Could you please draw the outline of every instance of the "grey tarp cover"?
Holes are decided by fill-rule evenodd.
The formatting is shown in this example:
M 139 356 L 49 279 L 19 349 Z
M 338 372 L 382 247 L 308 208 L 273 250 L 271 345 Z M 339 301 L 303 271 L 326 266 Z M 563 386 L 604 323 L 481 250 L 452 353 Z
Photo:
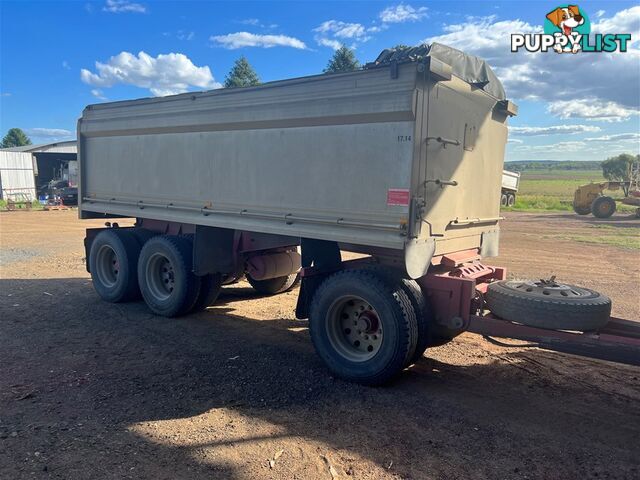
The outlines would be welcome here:
M 400 63 L 419 61 L 427 56 L 431 56 L 451 66 L 453 74 L 471 84 L 478 86 L 488 93 L 500 100 L 506 99 L 505 91 L 499 79 L 485 61 L 477 57 L 438 43 L 433 43 L 413 47 L 390 49 L 383 50 L 374 62 L 367 64 L 364 68 L 373 68 L 387 64 L 393 61 Z

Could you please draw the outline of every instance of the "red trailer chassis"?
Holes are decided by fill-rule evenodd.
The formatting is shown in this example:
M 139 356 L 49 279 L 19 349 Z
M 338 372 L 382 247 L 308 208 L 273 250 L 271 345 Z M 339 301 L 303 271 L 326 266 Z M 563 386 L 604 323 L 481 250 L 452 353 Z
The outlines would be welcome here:
M 495 337 L 521 340 L 529 342 L 527 346 L 633 365 L 640 365 L 640 321 L 631 321 L 612 317 L 604 327 L 596 331 L 585 332 L 542 329 L 504 320 L 493 315 L 486 308 L 484 296 L 490 283 L 506 279 L 506 269 L 482 264 L 476 249 L 433 258 L 431 272 L 416 280 L 424 295 L 428 298 L 435 328 L 452 338 L 466 331 L 491 338 Z M 342 262 L 338 268 L 322 269 L 315 267 L 303 268 L 301 272 L 303 279 L 326 275 L 340 269 L 360 268 L 371 259 L 357 259 Z M 507 347 L 512 345 L 501 344 Z

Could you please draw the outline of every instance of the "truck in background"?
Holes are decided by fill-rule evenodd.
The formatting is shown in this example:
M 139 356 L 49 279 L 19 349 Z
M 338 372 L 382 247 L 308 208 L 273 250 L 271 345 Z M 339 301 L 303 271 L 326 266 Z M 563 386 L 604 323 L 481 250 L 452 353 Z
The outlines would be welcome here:
M 514 172 L 506 170 L 503 170 L 502 177 L 502 183 L 500 205 L 503 207 L 512 207 L 515 203 L 516 194 L 518 190 L 521 175 L 520 172 Z

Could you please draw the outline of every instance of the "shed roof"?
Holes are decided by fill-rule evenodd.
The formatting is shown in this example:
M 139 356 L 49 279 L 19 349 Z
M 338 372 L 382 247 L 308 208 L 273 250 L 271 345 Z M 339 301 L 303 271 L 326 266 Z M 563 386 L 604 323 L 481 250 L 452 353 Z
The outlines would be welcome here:
M 0 150 L 4 151 L 17 152 L 38 153 L 42 152 L 61 153 L 77 153 L 77 140 L 71 140 L 69 141 L 64 141 L 40 144 L 6 148 Z

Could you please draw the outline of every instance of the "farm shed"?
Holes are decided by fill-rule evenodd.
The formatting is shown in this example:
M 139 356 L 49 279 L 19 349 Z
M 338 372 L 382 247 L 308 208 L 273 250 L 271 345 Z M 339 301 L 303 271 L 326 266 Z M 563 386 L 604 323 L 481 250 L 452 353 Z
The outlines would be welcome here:
M 69 162 L 77 160 L 77 142 L 73 140 L 44 144 L 30 145 L 19 147 L 14 147 L 1 150 L 4 152 L 17 152 L 31 155 L 33 159 L 33 172 L 36 177 L 36 192 L 40 191 L 47 186 L 50 181 L 61 176 L 61 171 L 67 168 Z
M 34 161 L 31 153 L 0 150 L 0 199 L 5 200 L 34 201 L 37 198 L 36 193 L 34 170 Z

